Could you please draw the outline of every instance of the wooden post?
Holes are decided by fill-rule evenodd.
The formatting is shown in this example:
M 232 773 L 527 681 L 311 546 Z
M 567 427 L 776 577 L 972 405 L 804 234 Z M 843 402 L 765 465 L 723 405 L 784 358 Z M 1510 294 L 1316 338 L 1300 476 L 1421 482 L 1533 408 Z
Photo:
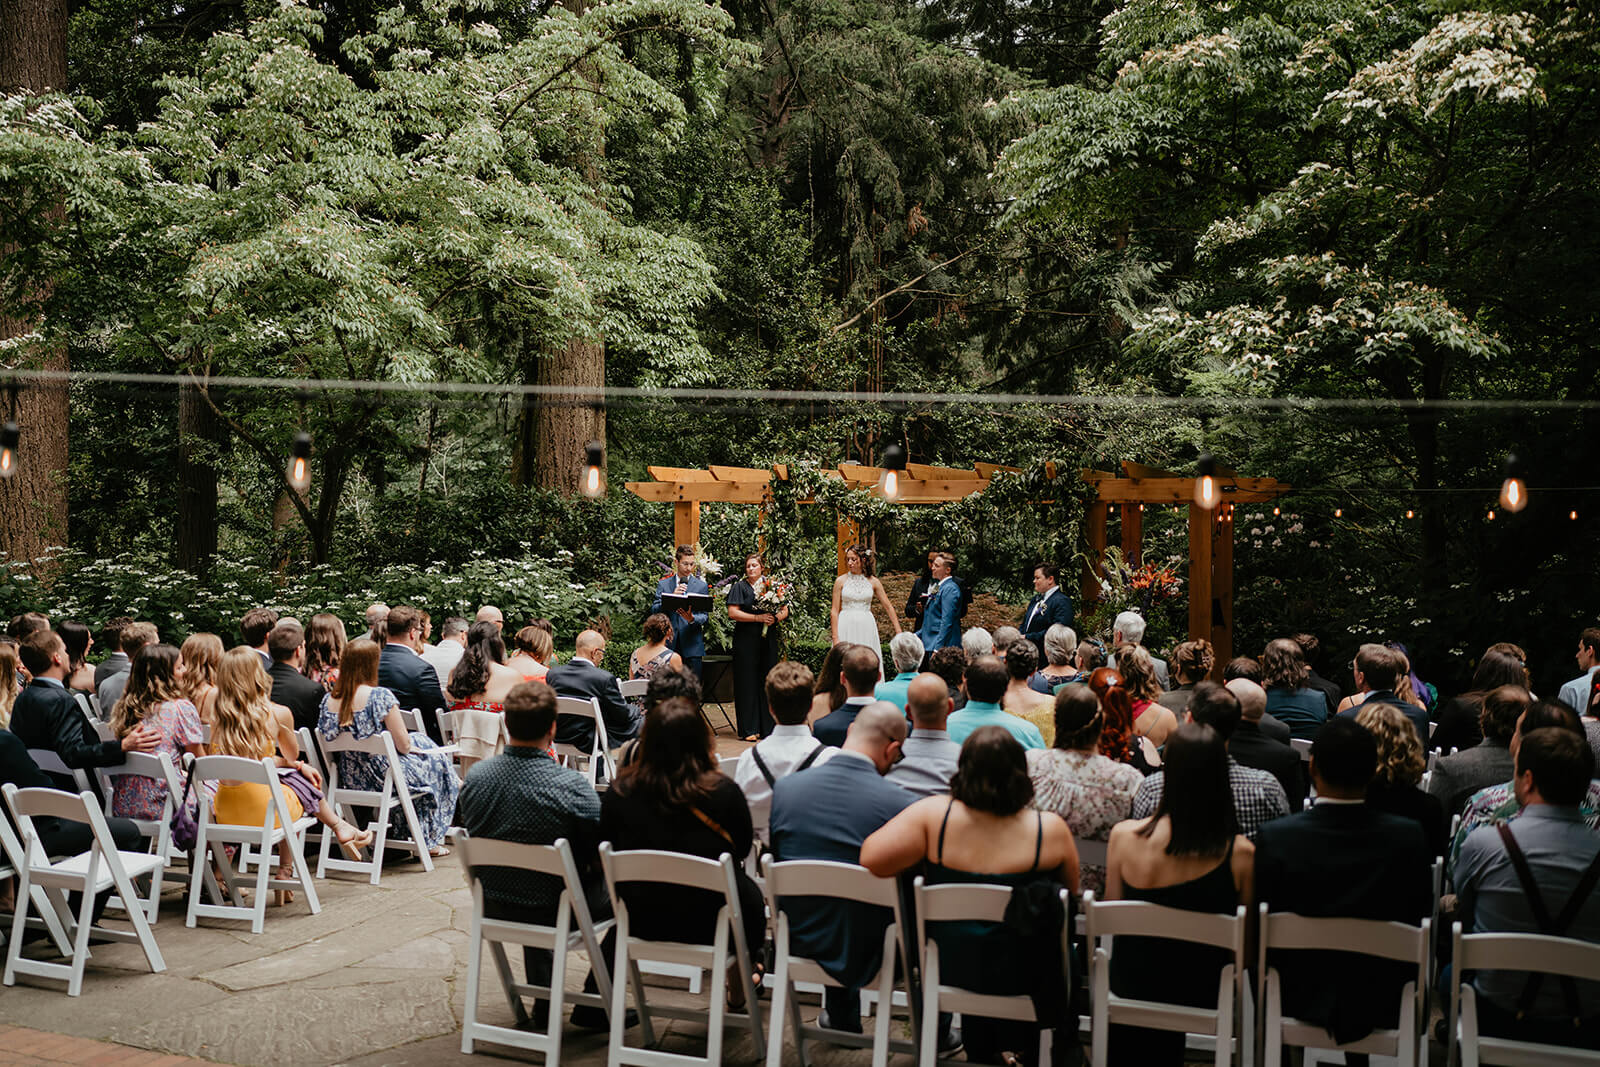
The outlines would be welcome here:
M 855 520 L 839 513 L 836 517 L 836 530 L 837 574 L 844 574 L 846 570 L 846 549 L 859 540 L 859 527 Z
M 691 545 L 698 543 L 700 538 L 700 506 L 698 501 L 676 501 L 674 505 L 674 545 L 686 544 Z
M 1140 504 L 1130 503 L 1120 505 L 1121 546 L 1126 563 L 1130 569 L 1138 569 L 1142 564 L 1142 513 Z
M 1215 513 L 1192 503 L 1189 507 L 1189 638 L 1210 637 L 1212 630 L 1213 562 L 1213 547 L 1217 522 Z
M 1108 505 L 1099 501 L 1088 505 L 1085 521 L 1085 533 L 1088 544 L 1089 559 L 1085 564 L 1081 582 L 1080 601 L 1085 606 L 1099 602 L 1102 598 L 1100 584 L 1102 575 L 1103 557 L 1106 546 Z
M 1235 507 L 1224 504 L 1225 512 L 1223 521 L 1215 524 L 1212 597 L 1214 606 L 1211 615 L 1210 639 L 1214 648 L 1215 662 L 1212 673 L 1212 679 L 1221 682 L 1224 668 L 1233 657 L 1233 624 L 1234 618 L 1233 585 L 1234 572 L 1233 561 Z

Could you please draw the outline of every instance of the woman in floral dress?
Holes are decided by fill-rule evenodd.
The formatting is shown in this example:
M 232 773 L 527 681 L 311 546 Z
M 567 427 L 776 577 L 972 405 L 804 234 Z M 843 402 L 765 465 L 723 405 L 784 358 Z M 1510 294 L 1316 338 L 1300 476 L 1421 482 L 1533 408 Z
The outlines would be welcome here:
M 161 733 L 160 747 L 150 754 L 167 753 L 175 765 L 181 767 L 183 752 L 204 755 L 202 724 L 194 704 L 182 696 L 183 665 L 178 649 L 168 644 L 147 645 L 136 654 L 124 693 L 112 709 L 110 723 L 119 741 L 145 723 Z M 151 820 L 162 818 L 168 792 L 166 783 L 138 775 L 119 775 L 113 780 L 112 815 L 124 818 Z

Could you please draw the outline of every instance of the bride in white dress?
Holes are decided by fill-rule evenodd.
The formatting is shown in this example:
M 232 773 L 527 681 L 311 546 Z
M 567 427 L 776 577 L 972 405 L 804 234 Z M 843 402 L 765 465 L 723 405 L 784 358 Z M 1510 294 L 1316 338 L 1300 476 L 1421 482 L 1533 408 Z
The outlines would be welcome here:
M 873 649 L 880 657 L 879 669 L 880 679 L 884 675 L 882 662 L 883 650 L 881 637 L 871 607 L 874 597 L 881 603 L 892 624 L 894 635 L 902 631 L 898 616 L 881 582 L 873 573 L 872 551 L 855 544 L 846 551 L 847 572 L 836 579 L 833 589 L 831 620 L 832 641 L 836 644 L 842 642 L 860 644 Z

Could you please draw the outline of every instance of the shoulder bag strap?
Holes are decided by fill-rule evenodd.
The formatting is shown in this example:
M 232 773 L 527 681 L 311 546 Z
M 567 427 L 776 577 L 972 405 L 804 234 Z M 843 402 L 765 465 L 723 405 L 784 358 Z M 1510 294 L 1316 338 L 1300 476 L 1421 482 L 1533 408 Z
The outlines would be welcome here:
M 726 842 L 732 847 L 734 843 L 730 834 L 718 823 L 697 806 L 692 805 L 690 809 L 697 818 L 720 838 Z

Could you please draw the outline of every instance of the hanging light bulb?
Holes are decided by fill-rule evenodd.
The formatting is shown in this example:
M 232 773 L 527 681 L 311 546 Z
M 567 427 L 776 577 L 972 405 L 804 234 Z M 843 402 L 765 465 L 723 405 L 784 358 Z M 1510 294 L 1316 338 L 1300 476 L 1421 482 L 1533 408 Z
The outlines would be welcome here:
M 1281 515 L 1281 509 L 1278 507 L 1274 507 L 1273 512 L 1274 516 L 1277 517 Z
M 1405 514 L 1405 518 L 1409 520 L 1414 518 L 1415 516 L 1414 510 L 1408 509 Z
M 894 501 L 899 499 L 906 463 L 906 453 L 900 445 L 890 445 L 884 450 L 883 463 L 883 471 L 878 486 L 885 500 Z
M 1492 521 L 1496 518 L 1494 509 L 1490 508 L 1487 513 L 1487 517 L 1488 521 Z
M 291 453 L 287 471 L 287 481 L 295 492 L 303 494 L 310 485 L 310 473 L 309 464 L 312 440 L 308 433 L 301 431 L 295 436 L 291 449 Z
M 604 497 L 606 490 L 605 461 L 604 444 L 598 440 L 591 440 L 585 447 L 585 460 L 580 479 L 579 491 L 586 497 L 593 499 Z
M 1578 517 L 1578 514 L 1576 510 L 1569 511 L 1569 520 L 1576 521 Z
M 1334 512 L 1334 518 L 1342 518 L 1342 508 L 1336 508 Z
M 1203 453 L 1197 461 L 1197 475 L 1194 491 L 1194 500 L 1197 505 L 1208 510 L 1214 509 L 1219 501 L 1219 492 L 1215 475 L 1215 463 L 1211 454 Z
M 0 478 L 10 479 L 14 474 L 16 467 L 16 453 L 20 438 L 19 426 L 13 421 L 7 421 L 0 429 Z
M 1508 512 L 1515 513 L 1525 509 L 1527 501 L 1527 487 L 1522 472 L 1521 462 L 1515 454 L 1508 454 L 1505 464 L 1505 478 L 1502 485 L 1499 498 L 1501 506 Z

